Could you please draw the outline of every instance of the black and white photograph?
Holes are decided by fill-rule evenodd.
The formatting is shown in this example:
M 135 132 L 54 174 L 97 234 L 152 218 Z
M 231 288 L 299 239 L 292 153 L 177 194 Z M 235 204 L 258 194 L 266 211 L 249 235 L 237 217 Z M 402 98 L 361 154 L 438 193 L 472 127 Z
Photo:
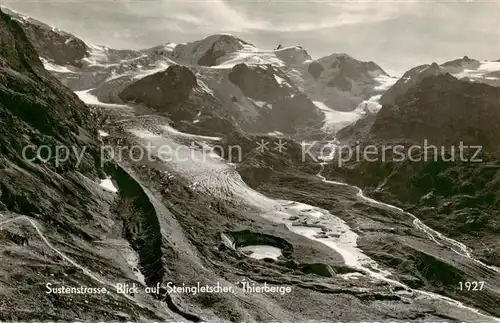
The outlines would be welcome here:
M 500 0 L 0 0 L 0 322 L 64 322 L 413 323 L 500 323 Z

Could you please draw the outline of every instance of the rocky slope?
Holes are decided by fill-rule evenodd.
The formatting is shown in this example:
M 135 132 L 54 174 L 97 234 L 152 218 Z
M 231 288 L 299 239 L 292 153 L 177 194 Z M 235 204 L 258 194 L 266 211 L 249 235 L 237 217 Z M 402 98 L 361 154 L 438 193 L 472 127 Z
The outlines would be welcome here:
M 393 104 L 397 97 L 404 94 L 410 89 L 418 85 L 424 79 L 430 76 L 434 76 L 448 73 L 459 79 L 463 79 L 470 82 L 476 82 L 483 83 L 494 86 L 500 86 L 498 75 L 500 71 L 500 65 L 495 62 L 482 62 L 465 56 L 462 58 L 450 61 L 439 65 L 435 63 L 418 66 L 407 71 L 396 84 L 383 94 L 380 100 L 380 104 Z
M 462 142 L 466 145 L 482 145 L 485 151 L 500 151 L 500 110 L 498 105 L 500 94 L 500 88 L 493 87 L 479 83 L 470 83 L 458 80 L 449 74 L 427 77 L 418 86 L 402 96 L 397 97 L 392 105 L 388 104 L 382 107 L 375 120 L 370 133 L 373 138 L 381 140 L 405 139 L 420 143 L 426 140 L 431 144 L 448 147 L 454 145 L 458 146 Z
M 427 64 L 415 67 L 409 70 L 383 93 L 378 101 L 383 105 L 395 105 L 397 97 L 406 95 L 411 90 L 417 87 L 426 79 L 432 76 L 448 74 L 457 79 L 471 83 L 476 83 L 485 84 L 496 87 L 500 87 L 500 64 L 496 62 L 485 61 L 481 62 L 477 60 L 464 56 L 464 57 L 443 63 L 439 66 L 437 63 Z M 375 120 L 374 113 L 367 113 L 355 123 L 349 125 L 337 133 L 337 138 L 342 141 L 351 140 L 359 140 L 368 135 L 369 130 Z
M 221 34 L 217 34 L 208 37 L 202 40 L 196 41 L 186 44 L 180 44 L 175 47 L 170 56 L 175 60 L 181 63 L 193 65 L 210 66 L 214 66 L 219 64 L 219 60 L 239 50 L 243 49 L 243 45 L 250 45 L 242 40 L 231 35 Z
M 141 305 L 115 293 L 106 295 L 88 294 L 78 300 L 45 293 L 45 286 L 49 281 L 55 285 L 84 285 L 97 288 L 109 287 L 109 281 L 116 279 L 127 281 L 133 275 L 131 270 L 123 270 L 124 258 L 111 256 L 119 249 L 115 246 L 104 246 L 100 249 L 91 248 L 91 242 L 109 234 L 121 239 L 121 234 L 111 225 L 117 218 L 111 211 L 113 198 L 99 186 L 99 178 L 104 176 L 103 170 L 99 167 L 97 129 L 98 119 L 96 114 L 78 99 L 79 98 L 45 70 L 35 49 L 18 23 L 0 11 L 0 113 L 1 132 L 0 138 L 0 241 L 2 248 L 2 271 L 0 313 L 1 320 L 40 319 L 57 319 L 70 320 L 76 316 L 91 319 L 118 317 L 114 313 L 123 318 L 144 317 L 161 318 L 145 304 Z M 56 159 L 55 153 L 56 147 L 69 147 L 69 151 Z M 129 248 L 127 240 L 122 239 L 124 254 Z M 40 154 L 35 153 L 38 147 L 47 147 Z
M 81 40 L 65 32 L 54 27 L 49 26 L 39 21 L 4 8 L 3 10 L 19 23 L 23 28 L 26 33 L 31 40 L 35 40 L 33 44 L 39 55 L 52 62 L 58 65 L 68 65 L 76 67 L 82 67 L 83 63 L 83 59 L 89 55 L 86 44 Z
M 237 120 L 239 125 L 248 131 L 261 132 L 290 132 L 290 127 L 274 124 L 275 116 L 269 116 L 269 108 L 262 108 L 264 100 L 253 102 L 247 96 L 243 97 L 236 91 L 227 98 L 226 93 L 232 92 L 233 83 L 228 81 L 228 69 L 234 68 L 239 64 L 244 64 L 257 71 L 260 65 L 272 66 L 274 77 L 281 86 L 281 90 L 304 93 L 313 101 L 316 107 L 309 102 L 303 108 L 311 110 L 309 118 L 314 119 L 324 131 L 333 132 L 364 115 L 368 107 L 371 112 L 378 110 L 377 97 L 393 80 L 378 66 L 372 62 L 361 62 L 345 54 L 335 54 L 313 61 L 305 49 L 299 46 L 286 47 L 275 50 L 262 50 L 234 36 L 226 34 L 216 34 L 201 40 L 183 44 L 168 43 L 139 51 L 127 50 L 116 50 L 103 46 L 91 44 L 69 34 L 31 18 L 16 13 L 10 12 L 21 24 L 36 47 L 46 68 L 57 76 L 66 86 L 78 91 L 96 88 L 105 88 L 95 93 L 102 101 L 110 103 L 120 103 L 116 96 L 126 86 L 144 77 L 164 70 L 170 66 L 182 64 L 186 65 L 195 71 L 198 79 L 209 85 L 211 89 L 221 88 L 217 94 L 223 97 L 226 107 Z M 325 118 L 316 118 L 318 106 Z M 116 94 L 111 98 L 106 94 L 100 95 L 111 91 Z M 343 115 L 340 111 L 353 111 Z M 322 69 L 314 72 L 315 66 Z M 265 104 L 271 106 L 272 101 Z
M 346 167 L 329 167 L 330 175 L 341 174 L 351 182 L 364 187 L 370 187 L 373 196 L 398 203 L 413 210 L 419 217 L 445 233 L 474 247 L 478 255 L 497 267 L 500 262 L 498 246 L 492 241 L 498 241 L 499 200 L 498 165 L 500 146 L 500 109 L 498 104 L 500 97 L 499 88 L 457 79 L 448 73 L 427 78 L 404 94 L 396 97 L 394 104 L 385 104 L 361 137 L 361 146 L 374 145 L 380 149 L 390 144 L 384 162 L 380 153 L 377 160 L 372 162 L 366 160 L 350 161 Z M 403 144 L 406 150 L 415 143 L 421 148 L 414 151 L 412 158 L 396 156 L 392 147 Z M 464 148 L 460 151 L 461 144 Z
M 350 111 L 355 109 L 362 101 L 367 100 L 371 97 L 381 92 L 376 89 L 389 75 L 382 68 L 373 62 L 364 62 L 357 60 L 346 54 L 333 54 L 310 63 L 307 70 L 310 75 L 315 79 L 317 83 L 306 87 L 305 91 L 313 98 L 317 97 L 319 101 L 324 94 L 328 98 L 323 102 L 335 110 L 346 111 Z

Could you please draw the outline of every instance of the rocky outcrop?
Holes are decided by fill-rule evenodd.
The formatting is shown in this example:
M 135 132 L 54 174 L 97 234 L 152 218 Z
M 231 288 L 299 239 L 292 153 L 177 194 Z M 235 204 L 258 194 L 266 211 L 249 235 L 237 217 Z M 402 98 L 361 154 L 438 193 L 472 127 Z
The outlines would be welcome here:
M 304 63 L 312 59 L 306 50 L 300 46 L 294 46 L 292 47 L 281 48 L 275 50 L 274 53 L 277 57 L 288 65 L 293 66 Z
M 341 75 L 337 75 L 337 76 L 328 81 L 327 85 L 333 87 L 334 87 L 342 91 L 351 91 L 351 90 L 353 86 L 351 82 L 345 77 Z
M 461 58 L 446 62 L 440 65 L 436 63 L 421 65 L 408 70 L 393 86 L 383 94 L 380 100 L 381 104 L 393 104 L 397 96 L 404 95 L 410 89 L 418 85 L 424 79 L 428 77 L 448 73 L 459 79 L 470 82 L 482 83 L 497 87 L 500 86 L 498 79 L 500 72 L 500 65 L 497 65 L 493 62 L 482 62 L 465 56 Z M 488 67 L 484 66 L 491 65 Z
M 371 129 L 371 135 L 375 138 L 382 140 L 404 139 L 422 143 L 425 140 L 434 145 L 459 145 L 461 141 L 466 145 L 480 145 L 487 151 L 500 151 L 500 109 L 498 109 L 498 100 L 500 96 L 500 89 L 481 84 L 460 81 L 449 74 L 427 77 L 416 88 L 412 89 L 405 95 L 396 98 L 394 104 L 385 104 L 379 112 Z
M 322 123 L 324 116 L 322 112 L 318 109 L 306 95 L 302 94 L 299 94 L 292 97 L 286 97 L 278 100 L 273 103 L 272 113 L 273 123 L 278 131 L 291 134 L 302 131 L 302 129 L 307 130 L 308 128 L 313 129 L 317 129 L 317 126 Z
M 197 64 L 197 65 L 210 66 L 217 65 L 219 58 L 226 56 L 239 50 L 247 43 L 234 36 L 225 34 L 215 34 L 204 39 L 184 44 L 180 44 L 176 46 L 171 54 L 171 58 L 182 63 Z
M 410 89 L 415 86 L 419 84 L 426 78 L 432 76 L 440 75 L 446 73 L 437 63 L 433 63 L 430 65 L 423 65 L 415 67 L 405 73 L 391 88 L 384 92 L 380 100 L 381 105 L 388 104 L 393 104 L 398 96 L 403 95 Z
M 21 25 L 40 56 L 58 65 L 71 65 L 77 67 L 82 67 L 82 59 L 88 56 L 88 50 L 86 44 L 78 38 L 70 34 L 36 20 L 16 13 L 11 10 L 6 12 Z
M 296 89 L 288 80 L 287 76 L 272 66 L 268 65 L 264 67 L 258 66 L 248 66 L 245 64 L 237 64 L 231 71 L 229 75 L 229 80 L 240 88 L 245 95 L 253 100 L 262 102 L 267 105 L 266 118 L 267 122 L 272 125 L 271 131 L 277 131 L 289 134 L 297 133 L 305 128 L 318 128 L 325 116 L 320 111 L 307 96 Z
M 258 66 L 248 66 L 242 63 L 233 67 L 229 75 L 229 80 L 240 88 L 246 96 L 255 100 L 267 102 L 271 103 L 278 98 L 288 96 L 294 91 L 288 86 L 281 86 L 275 77 L 276 72 L 273 66 L 267 65 L 262 67 Z
M 357 140 L 362 140 L 366 138 L 369 134 L 372 126 L 376 119 L 376 113 L 371 113 L 365 115 L 354 123 L 343 128 L 338 131 L 335 135 L 336 139 L 342 142 L 354 142 Z
M 361 81 L 370 80 L 375 74 L 380 75 L 387 75 L 387 73 L 379 66 L 372 61 L 368 62 L 359 61 L 348 55 L 344 54 L 335 54 L 318 60 L 322 65 L 326 65 L 325 67 L 336 71 L 336 76 L 340 75 L 341 76 L 357 81 Z
M 319 63 L 317 62 L 313 62 L 309 64 L 308 71 L 315 79 L 318 79 L 324 70 L 323 66 Z
M 312 100 L 322 102 L 330 108 L 339 111 L 351 111 L 356 109 L 360 103 L 370 98 L 383 92 L 381 85 L 389 79 L 388 74 L 379 66 L 372 61 L 366 62 L 358 60 L 346 54 L 333 54 L 303 65 L 300 69 L 302 75 L 303 81 L 299 82 L 304 91 Z
M 481 63 L 478 60 L 469 58 L 468 56 L 463 56 L 465 57 L 446 62 L 442 64 L 441 63 L 441 67 L 445 69 L 446 71 L 447 72 L 452 74 L 464 71 L 465 69 L 472 70 L 476 70 L 480 67 Z
M 14 133 L 12 127 L 24 125 L 37 130 L 40 134 L 53 137 L 64 142 L 75 140 L 75 136 L 84 128 L 94 131 L 95 127 L 92 123 L 92 113 L 78 98 L 75 94 L 65 87 L 53 76 L 45 70 L 34 47 L 30 42 L 18 23 L 6 15 L 2 13 L 1 28 L 0 66 L 1 72 L 0 77 L 1 81 L 0 90 L 3 96 L 1 103 L 5 116 L 0 120 L 7 122 L 9 114 L 12 121 L 11 125 L 3 127 L 6 137 L 10 133 Z M 2 147 L 9 147 L 12 143 Z
M 186 67 L 177 65 L 169 66 L 166 70 L 146 77 L 126 87 L 118 96 L 125 101 L 131 101 L 137 103 L 142 103 L 153 108 L 164 111 L 171 107 L 188 100 L 192 90 L 197 84 L 196 76 Z
M 198 65 L 208 66 L 212 66 L 217 65 L 218 59 L 243 48 L 241 42 L 235 41 L 235 38 L 230 36 L 225 35 L 221 35 L 212 45 L 208 51 L 198 60 Z

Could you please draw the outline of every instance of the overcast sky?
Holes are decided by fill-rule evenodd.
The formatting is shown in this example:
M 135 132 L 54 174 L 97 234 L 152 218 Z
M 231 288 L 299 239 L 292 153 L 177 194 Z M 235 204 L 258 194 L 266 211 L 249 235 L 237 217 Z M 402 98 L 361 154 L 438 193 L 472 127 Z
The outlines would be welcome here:
M 95 0 L 87 1 L 65 0 L 0 0 L 0 4 L 74 34 L 88 41 L 117 48 L 144 48 L 167 42 L 179 43 L 200 39 L 217 32 L 231 33 L 261 48 L 274 48 L 279 44 L 285 46 L 302 45 L 314 59 L 336 52 L 343 52 L 363 60 L 373 60 L 390 73 L 399 74 L 416 65 L 435 61 L 439 63 L 466 55 L 474 58 L 495 60 L 500 58 L 500 0 L 450 1 L 443 0 L 425 1 L 382 1 L 358 0 L 351 1 L 261 0 L 245 1 L 199 0 L 174 1 L 164 0 Z

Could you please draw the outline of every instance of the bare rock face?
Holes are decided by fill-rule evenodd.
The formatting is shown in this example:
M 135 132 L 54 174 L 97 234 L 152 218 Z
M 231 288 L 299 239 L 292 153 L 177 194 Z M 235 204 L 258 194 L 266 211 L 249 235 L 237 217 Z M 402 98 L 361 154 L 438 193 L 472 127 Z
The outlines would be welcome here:
M 205 66 L 213 66 L 218 64 L 218 59 L 235 52 L 243 48 L 243 44 L 248 44 L 235 36 L 224 34 L 215 34 L 204 39 L 184 44 L 177 45 L 171 54 L 172 59 L 184 63 L 195 64 Z
M 242 63 L 233 67 L 229 75 L 229 80 L 240 88 L 245 95 L 255 100 L 270 102 L 274 101 L 277 98 L 289 95 L 292 91 L 290 87 L 281 86 L 276 79 L 274 75 L 275 72 L 272 66 L 268 65 L 266 67 L 254 66 L 248 66 Z
M 424 79 L 431 76 L 435 76 L 448 73 L 458 79 L 473 83 L 481 83 L 496 87 L 500 87 L 500 82 L 499 80 L 500 72 L 493 62 L 484 61 L 482 62 L 464 55 L 464 57 L 446 62 L 440 65 L 436 63 L 420 65 L 409 70 L 390 88 L 383 94 L 380 100 L 380 104 L 393 104 L 398 96 L 404 95 L 411 89 L 418 86 Z M 493 63 L 493 66 L 488 67 L 486 66 Z
M 395 103 L 384 105 L 378 114 L 371 130 L 372 135 L 380 139 L 406 139 L 421 142 L 425 139 L 434 144 L 451 145 L 456 145 L 461 142 L 471 145 L 480 145 L 489 150 L 500 150 L 500 109 L 498 109 L 498 100 L 500 96 L 500 89 L 483 84 L 466 82 L 458 80 L 449 74 L 427 77 L 415 88 L 411 89 L 406 95 L 396 98 Z
M 241 42 L 237 41 L 234 37 L 226 35 L 221 35 L 219 39 L 213 43 L 209 50 L 199 59 L 198 64 L 204 66 L 212 66 L 217 65 L 218 59 L 231 53 L 243 48 Z
M 348 55 L 344 54 L 335 54 L 331 56 L 326 58 L 325 62 L 331 60 L 330 68 L 337 70 L 336 74 L 356 81 L 367 80 L 371 78 L 371 72 L 377 72 L 382 75 L 387 75 L 380 67 L 373 62 L 363 62 L 355 59 Z
M 71 128 L 74 132 L 78 126 L 91 127 L 89 109 L 79 100 L 75 94 L 61 84 L 57 79 L 44 69 L 43 65 L 38 56 L 34 46 L 30 42 L 20 25 L 13 19 L 2 13 L 0 40 L 2 45 L 0 48 L 0 80 L 2 80 L 0 87 L 4 94 L 2 102 L 5 108 L 15 115 L 47 135 L 59 135 L 64 139 Z
M 406 72 L 394 85 L 383 94 L 380 100 L 380 104 L 393 104 L 398 96 L 405 94 L 408 90 L 421 83 L 420 82 L 424 79 L 430 76 L 434 76 L 446 73 L 437 63 L 433 63 L 429 66 L 428 64 L 415 67 Z
M 449 73 L 456 73 L 464 71 L 466 69 L 471 70 L 475 70 L 479 68 L 481 64 L 478 60 L 469 58 L 468 56 L 464 56 L 464 57 L 443 63 L 441 66 L 443 68 Z
M 286 133 L 294 133 L 301 130 L 301 129 L 314 128 L 323 121 L 324 116 L 306 95 L 301 94 L 290 97 L 286 97 L 276 101 L 273 105 L 272 116 L 274 123 L 279 131 Z
M 45 28 L 34 24 L 26 24 L 25 29 L 31 39 L 35 39 L 37 40 L 34 44 L 38 52 L 42 56 L 53 60 L 54 63 L 58 65 L 71 65 L 77 67 L 81 67 L 82 65 L 81 60 L 87 56 L 87 49 L 84 43 L 80 40 L 68 34 L 47 31 Z
M 83 41 L 70 34 L 54 28 L 34 19 L 20 15 L 11 11 L 6 12 L 14 19 L 18 21 L 23 28 L 39 55 L 49 60 L 58 65 L 71 65 L 77 67 L 83 66 L 81 60 L 88 55 L 87 47 Z
M 63 163 L 56 163 L 54 154 L 42 163 L 41 159 L 49 154 L 37 156 L 32 150 L 22 152 L 27 146 L 38 147 L 46 145 L 53 150 L 57 146 L 72 147 L 81 151 L 84 144 L 87 152 L 96 152 L 97 131 L 93 112 L 73 93 L 43 68 L 34 47 L 29 41 L 21 26 L 13 19 L 0 11 L 0 166 L 0 200 L 2 207 L 10 211 L 27 214 L 33 212 L 46 216 L 53 215 L 53 221 L 64 221 L 68 215 L 66 206 L 61 203 L 65 197 L 63 192 L 57 188 L 61 188 L 58 174 L 74 171 L 76 163 L 76 156 L 72 156 Z M 92 157 L 83 153 L 79 171 L 98 174 Z M 84 217 L 83 213 L 75 213 L 73 218 Z M 50 178 L 53 186 L 49 189 L 46 182 Z M 53 209 L 56 204 L 60 206 L 60 212 Z M 26 160 L 33 159 L 33 165 Z
M 357 108 L 360 103 L 376 95 L 380 94 L 381 90 L 379 87 L 383 81 L 389 77 L 387 73 L 379 66 L 372 61 L 366 62 L 358 60 L 346 54 L 332 54 L 309 63 L 302 68 L 302 72 L 304 80 L 303 87 L 305 93 L 315 101 L 320 101 L 324 103 L 329 107 L 339 111 L 351 111 Z
M 275 55 L 286 64 L 291 66 L 295 66 L 299 64 L 302 64 L 313 59 L 305 49 L 300 46 L 292 46 L 294 47 L 280 48 L 276 49 L 274 52 Z
M 289 134 L 292 134 L 305 128 L 314 127 L 322 122 L 324 116 L 308 97 L 304 94 L 300 92 L 287 81 L 284 74 L 280 74 L 275 68 L 269 65 L 267 67 L 255 66 L 248 66 L 245 64 L 239 64 L 234 66 L 229 75 L 229 80 L 240 88 L 245 95 L 253 100 L 265 102 L 270 108 L 265 119 L 273 125 L 274 130 Z
M 351 90 L 353 86 L 352 84 L 345 76 L 341 75 L 337 75 L 337 76 L 331 79 L 327 84 L 329 86 L 334 87 L 342 91 L 349 91 Z
M 169 66 L 166 70 L 146 77 L 130 85 L 119 94 L 120 98 L 126 101 L 132 101 L 138 103 L 142 103 L 156 109 L 164 110 L 172 106 L 188 100 L 192 89 L 197 85 L 196 76 L 186 67 L 178 65 Z
M 321 74 L 324 70 L 323 66 L 320 63 L 316 62 L 311 62 L 313 63 L 309 64 L 308 71 L 315 79 L 318 79 Z

